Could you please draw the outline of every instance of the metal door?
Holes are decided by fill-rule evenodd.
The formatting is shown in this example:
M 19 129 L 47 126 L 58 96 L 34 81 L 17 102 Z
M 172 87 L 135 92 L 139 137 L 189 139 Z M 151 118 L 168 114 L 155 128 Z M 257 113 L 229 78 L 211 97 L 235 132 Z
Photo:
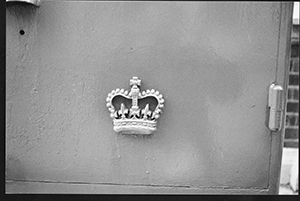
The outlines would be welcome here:
M 53 193 L 214 193 L 271 194 L 277 193 L 281 159 L 282 129 L 273 133 L 266 125 L 269 86 L 274 82 L 286 88 L 286 78 L 292 10 L 292 3 L 215 2 L 144 2 L 58 1 L 41 1 L 40 7 L 24 4 L 7 4 L 6 11 L 6 158 L 6 192 Z M 157 131 L 150 135 L 125 135 L 115 133 L 106 103 L 108 93 L 117 88 L 129 88 L 129 81 L 135 75 L 142 80 L 141 90 L 154 88 L 164 95 L 165 105 L 158 121 Z

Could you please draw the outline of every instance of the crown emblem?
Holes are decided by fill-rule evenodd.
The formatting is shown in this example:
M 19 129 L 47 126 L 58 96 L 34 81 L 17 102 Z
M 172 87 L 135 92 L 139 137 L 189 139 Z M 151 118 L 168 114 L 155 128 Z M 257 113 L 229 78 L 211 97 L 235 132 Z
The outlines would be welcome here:
M 155 90 L 154 89 L 141 92 L 139 88 L 141 84 L 141 80 L 137 77 L 133 77 L 130 81 L 131 89 L 130 91 L 118 88 L 109 93 L 106 101 L 106 105 L 110 113 L 111 118 L 113 118 L 113 128 L 116 132 L 120 132 L 124 134 L 151 134 L 156 130 L 157 120 L 160 116 L 162 109 L 164 106 L 164 100 L 162 94 Z

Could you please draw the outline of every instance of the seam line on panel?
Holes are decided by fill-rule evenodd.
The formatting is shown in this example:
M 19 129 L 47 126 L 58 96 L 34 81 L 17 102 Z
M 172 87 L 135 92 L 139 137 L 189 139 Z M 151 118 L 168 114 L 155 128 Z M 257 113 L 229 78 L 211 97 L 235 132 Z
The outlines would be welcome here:
M 282 3 L 280 3 L 280 7 L 279 22 L 279 30 L 278 34 L 277 49 L 276 64 L 276 71 L 275 82 L 277 82 L 278 71 L 279 65 L 278 67 L 279 59 L 280 43 L 281 36 L 280 32 L 281 34 L 281 30 L 282 14 Z
M 119 183 L 99 183 L 83 182 L 61 181 L 53 181 L 47 180 L 43 181 L 31 180 L 6 180 L 6 182 L 26 182 L 39 183 L 58 184 L 66 184 L 77 185 L 75 184 L 84 185 L 106 185 L 129 186 L 133 186 L 139 187 L 137 186 L 144 187 L 162 187 L 177 188 L 175 187 L 184 188 L 197 189 L 201 190 L 206 189 L 212 189 L 219 190 L 217 189 L 239 190 L 268 190 L 268 188 L 239 188 L 235 187 L 231 188 L 227 186 L 221 186 L 217 187 L 213 186 L 204 186 L 194 187 L 182 185 L 167 185 L 143 184 L 129 184 L 123 183 L 125 184 Z

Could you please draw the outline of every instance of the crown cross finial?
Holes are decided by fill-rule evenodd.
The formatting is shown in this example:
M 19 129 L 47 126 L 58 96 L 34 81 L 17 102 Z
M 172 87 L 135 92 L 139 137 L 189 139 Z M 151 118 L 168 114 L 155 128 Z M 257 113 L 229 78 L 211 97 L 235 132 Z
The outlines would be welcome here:
M 135 85 L 140 86 L 141 84 L 141 80 L 137 77 L 132 77 L 134 78 L 130 79 L 130 86 Z
M 113 119 L 114 127 L 113 127 L 116 132 L 120 132 L 126 134 L 150 134 L 156 130 L 156 121 L 160 116 L 161 111 L 164 106 L 164 100 L 162 95 L 157 91 L 153 89 L 151 90 L 143 91 L 141 94 L 139 87 L 141 84 L 141 80 L 137 77 L 133 77 L 130 82 L 131 89 L 129 93 L 123 89 L 117 89 L 108 94 L 107 100 L 107 106 L 111 114 L 110 115 Z M 143 100 L 142 104 L 146 104 L 143 108 L 139 108 L 138 100 Z M 130 108 L 125 108 L 129 106 L 128 101 L 131 100 L 131 104 Z

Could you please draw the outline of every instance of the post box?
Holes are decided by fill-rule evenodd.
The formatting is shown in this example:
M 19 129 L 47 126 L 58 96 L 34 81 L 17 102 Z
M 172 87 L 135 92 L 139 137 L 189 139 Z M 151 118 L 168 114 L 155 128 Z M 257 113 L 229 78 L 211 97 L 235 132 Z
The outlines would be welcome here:
M 6 193 L 154 193 L 229 194 L 278 194 L 283 137 L 283 128 L 293 3 L 273 2 L 168 2 L 61 1 L 39 1 L 39 6 L 14 3 L 6 5 Z

